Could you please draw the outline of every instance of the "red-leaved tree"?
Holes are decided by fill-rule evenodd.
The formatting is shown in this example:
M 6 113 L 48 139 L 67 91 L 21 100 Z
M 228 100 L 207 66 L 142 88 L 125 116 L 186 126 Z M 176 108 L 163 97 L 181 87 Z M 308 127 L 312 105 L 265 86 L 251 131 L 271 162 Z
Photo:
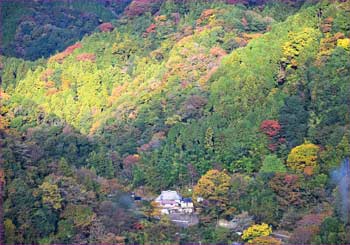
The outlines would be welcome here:
M 262 122 L 260 126 L 260 130 L 269 137 L 271 138 L 274 137 L 279 134 L 280 130 L 281 130 L 281 126 L 278 121 L 274 120 L 266 120 Z
M 113 31 L 114 27 L 112 24 L 113 23 L 107 22 L 105 23 L 103 23 L 100 25 L 98 27 L 101 32 L 109 32 Z
M 55 62 L 62 63 L 65 58 L 73 53 L 73 51 L 82 47 L 81 43 L 77 43 L 75 44 L 70 46 L 65 49 L 64 51 L 57 54 L 51 57 L 49 61 L 51 62 Z
M 77 55 L 76 60 L 85 62 L 87 61 L 91 62 L 95 62 L 96 58 L 95 54 L 89 53 L 84 53 Z
M 284 138 L 280 138 L 280 134 L 281 126 L 277 120 L 266 120 L 262 122 L 260 126 L 260 131 L 264 133 L 267 137 L 268 136 L 270 142 L 269 143 L 268 147 L 271 151 L 275 151 L 279 148 L 277 147 L 284 142 Z
M 272 190 L 276 193 L 277 197 L 277 199 L 282 209 L 286 209 L 291 206 L 297 206 L 295 207 L 302 205 L 304 202 L 302 198 L 301 185 L 300 179 L 299 179 L 298 175 L 293 174 L 281 173 L 276 173 L 276 175 L 270 180 L 269 185 Z

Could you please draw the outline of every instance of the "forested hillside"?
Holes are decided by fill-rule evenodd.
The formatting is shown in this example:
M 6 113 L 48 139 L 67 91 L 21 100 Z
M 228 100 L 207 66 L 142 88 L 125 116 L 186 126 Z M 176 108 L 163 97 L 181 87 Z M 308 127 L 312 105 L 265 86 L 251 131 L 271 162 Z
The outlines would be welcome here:
M 92 33 L 101 22 L 107 22 L 118 17 L 132 0 L 55 0 L 51 1 L 41 0 L 4 0 L 0 2 L 1 21 L 1 54 L 29 60 L 33 60 L 44 57 L 46 58 L 58 51 L 62 51 L 66 47 L 81 39 L 86 34 Z
M 22 2 L 20 8 L 9 1 L 2 3 L 1 19 L 3 40 L 0 64 L 2 81 L 0 119 L 2 170 L 0 179 L 4 184 L 3 204 L 5 239 L 7 244 L 94 243 L 156 244 L 187 243 L 315 244 L 350 243 L 350 30 L 350 1 L 331 0 L 279 1 L 218 0 L 194 1 L 178 0 L 80 1 Z M 199 220 L 198 224 L 185 228 L 175 225 L 166 215 L 161 216 L 152 200 L 163 190 L 176 190 L 184 197 L 192 197 Z M 137 203 L 129 195 L 134 192 L 143 198 Z M 234 228 L 222 225 L 223 221 L 238 225 Z

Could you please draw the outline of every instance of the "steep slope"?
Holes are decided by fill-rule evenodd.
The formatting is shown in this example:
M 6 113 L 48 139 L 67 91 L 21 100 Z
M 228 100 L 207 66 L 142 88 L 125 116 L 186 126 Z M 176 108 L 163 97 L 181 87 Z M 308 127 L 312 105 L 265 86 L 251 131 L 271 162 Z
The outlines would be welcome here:
M 84 36 L 94 31 L 97 26 L 104 22 L 108 22 L 118 17 L 118 14 L 122 13 L 124 9 L 130 1 L 124 0 L 84 1 L 86 0 L 70 1 L 36 1 L 32 0 L 26 1 L 12 1 L 6 0 L 0 2 L 0 19 L 2 24 L 1 41 L 1 54 L 8 56 L 33 60 L 43 57 L 48 57 L 58 51 L 61 51 Z
M 138 0 L 114 0 L 92 1 L 81 0 L 71 1 L 14 1 L 6 0 L 0 2 L 0 19 L 2 24 L 1 41 L 1 54 L 5 55 L 30 60 L 34 60 L 42 57 L 46 58 L 58 51 L 61 51 L 81 38 L 85 35 L 93 32 L 97 26 L 104 22 L 109 22 L 119 18 L 121 14 L 130 18 L 142 15 L 148 12 L 154 14 L 169 2 L 175 3 L 177 10 L 184 14 L 190 6 L 192 1 L 176 1 L 154 0 L 150 1 Z M 302 1 L 293 2 L 281 1 L 282 5 L 275 14 L 284 19 L 286 12 L 295 10 L 295 7 L 300 6 Z M 265 4 L 271 5 L 272 1 L 225 1 L 230 4 L 248 4 L 260 6 Z M 214 2 L 220 1 L 207 1 L 207 3 Z
M 338 166 L 350 153 L 349 131 L 350 21 L 350 2 L 308 2 L 301 7 L 291 8 L 282 16 L 278 11 L 285 3 L 267 3 L 264 7 L 219 2 L 149 1 L 153 8 L 130 14 L 140 1 L 134 1 L 128 8 L 125 16 L 114 23 L 114 29 L 94 33 L 46 60 L 40 60 L 34 63 L 4 57 L 4 92 L 2 96 L 1 118 L 4 141 L 4 165 L 7 184 L 5 199 L 6 232 L 13 235 L 6 242 L 27 243 L 63 243 L 115 243 L 119 242 L 136 243 L 192 242 L 221 243 L 249 240 L 230 231 L 216 228 L 217 217 L 231 219 L 246 211 L 256 223 L 264 222 L 291 233 L 290 243 L 319 243 L 344 242 L 348 239 L 343 231 L 349 227 L 348 212 L 341 198 L 341 185 L 331 183 L 331 171 Z M 180 239 L 175 234 L 181 230 L 172 226 L 163 218 L 159 223 L 153 219 L 152 206 L 141 203 L 142 216 L 129 202 L 123 207 L 123 191 L 144 190 L 148 194 L 175 187 L 186 196 L 198 197 L 198 193 L 209 193 L 205 202 L 198 203 L 201 225 L 182 231 Z M 227 186 L 221 186 L 219 176 L 229 179 Z M 208 190 L 201 190 L 205 184 L 209 186 Z M 207 182 L 214 177 L 214 185 Z M 142 13 L 150 10 L 154 15 Z M 24 232 L 29 226 L 31 232 Z

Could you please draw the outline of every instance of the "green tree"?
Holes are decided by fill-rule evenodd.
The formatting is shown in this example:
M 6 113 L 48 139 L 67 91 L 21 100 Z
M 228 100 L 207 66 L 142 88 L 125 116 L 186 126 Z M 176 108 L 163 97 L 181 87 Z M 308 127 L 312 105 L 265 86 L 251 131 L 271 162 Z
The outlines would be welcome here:
M 262 173 L 274 173 L 278 172 L 280 173 L 284 173 L 287 171 L 285 166 L 279 158 L 275 155 L 267 155 L 264 160 L 259 172 Z
M 68 243 L 72 242 L 73 237 L 76 232 L 72 221 L 70 220 L 60 220 L 58 223 L 58 228 L 55 238 L 58 241 L 56 242 L 64 243 Z
M 104 151 L 96 152 L 94 151 L 89 154 L 89 158 L 87 160 L 88 165 L 91 169 L 93 166 L 96 170 L 97 174 L 108 178 L 113 178 L 114 176 L 114 169 L 112 161 L 107 155 Z
M 320 156 L 320 160 L 322 163 L 321 167 L 324 172 L 328 172 L 335 168 L 339 166 L 339 165 L 345 158 L 350 157 L 350 136 L 349 132 L 346 132 L 343 137 L 341 141 L 334 147 L 335 146 L 328 146 L 324 152 L 321 152 Z
M 74 226 L 77 228 L 81 229 L 90 226 L 93 220 L 96 216 L 96 214 L 92 211 L 91 207 L 89 207 L 85 205 L 73 205 L 69 204 L 65 209 L 62 214 L 62 217 L 68 220 L 74 221 L 73 222 Z
M 37 235 L 40 237 L 47 237 L 51 234 L 55 232 L 57 223 L 59 218 L 58 219 L 58 214 L 54 212 L 50 207 L 44 206 L 33 213 L 32 219 L 32 223 L 35 229 L 38 233 Z
M 340 244 L 345 242 L 345 228 L 343 223 L 339 220 L 333 217 L 327 217 L 322 223 L 320 228 L 319 237 L 319 242 L 323 244 Z
M 292 96 L 287 98 L 286 97 L 284 104 L 280 110 L 280 116 L 279 121 L 281 125 L 281 136 L 286 139 L 288 148 L 290 149 L 298 145 L 302 144 L 307 131 L 309 115 L 308 111 L 306 109 L 305 101 L 297 96 Z
M 214 133 L 212 128 L 210 127 L 209 127 L 206 132 L 205 137 L 205 145 L 206 149 L 209 149 L 207 150 L 212 151 L 214 147 Z
M 61 158 L 59 162 L 58 163 L 58 167 L 59 171 L 61 171 L 64 176 L 71 177 L 73 176 L 73 171 L 71 167 L 69 165 L 66 159 L 65 158 Z

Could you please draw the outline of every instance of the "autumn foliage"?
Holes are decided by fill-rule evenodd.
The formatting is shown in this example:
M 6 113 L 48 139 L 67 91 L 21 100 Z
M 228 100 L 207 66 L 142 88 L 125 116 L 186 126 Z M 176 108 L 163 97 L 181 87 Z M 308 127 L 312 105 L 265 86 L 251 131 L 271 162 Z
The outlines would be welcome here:
M 322 23 L 320 27 L 322 32 L 325 33 L 329 33 L 332 29 L 333 24 L 334 20 L 334 18 L 330 17 L 326 18 L 325 18 Z
M 248 241 L 248 243 L 252 243 L 254 239 L 264 236 L 264 237 L 268 236 L 272 233 L 272 229 L 268 224 L 264 223 L 260 224 L 257 224 L 253 225 L 247 229 L 243 231 L 242 238 L 244 240 Z
M 276 175 L 270 180 L 269 185 L 272 190 L 276 193 L 278 202 L 279 202 L 281 206 L 285 208 L 291 205 L 293 205 L 297 206 L 302 204 L 301 183 L 298 176 L 293 174 L 280 173 L 276 173 Z
M 158 5 L 163 1 L 161 0 L 133 0 L 127 8 L 126 7 L 125 14 L 130 17 L 138 16 L 146 12 L 153 12 L 157 9 L 154 7 Z
M 279 138 L 281 127 L 280 123 L 276 120 L 266 120 L 262 122 L 260 126 L 260 131 L 264 133 L 264 134 L 268 136 L 270 142 L 268 146 L 268 148 L 272 151 L 276 151 L 279 146 L 280 145 L 286 142 L 284 138 Z
M 129 168 L 136 164 L 140 161 L 140 156 L 136 154 L 132 155 L 130 155 L 124 158 L 123 160 L 123 164 L 125 168 Z
M 273 137 L 279 134 L 280 130 L 281 130 L 281 126 L 278 121 L 274 120 L 266 120 L 262 122 L 260 126 L 260 130 L 269 137 Z
M 54 56 L 50 60 L 24 61 L 10 57 L 0 57 L 5 60 L 1 78 L 6 86 L 1 90 L 0 127 L 7 131 L 2 133 L 3 165 L 6 185 L 4 191 L 6 234 L 13 234 L 13 239 L 6 237 L 4 244 L 41 243 L 85 244 L 90 243 L 166 244 L 179 243 L 227 244 L 235 241 L 250 244 L 281 244 L 280 238 L 285 242 L 327 244 L 324 237 L 333 232 L 340 244 L 350 239 L 340 239 L 342 221 L 340 205 L 341 186 L 332 183 L 331 171 L 349 154 L 348 131 L 349 118 L 346 110 L 349 88 L 349 28 L 347 14 L 337 3 L 321 4 L 325 15 L 333 15 L 332 28 L 322 34 L 321 26 L 327 16 L 317 19 L 318 4 L 308 4 L 298 10 L 270 0 L 265 9 L 260 5 L 264 0 L 102 0 L 107 4 L 98 9 L 116 12 L 109 17 L 108 13 L 93 27 L 96 32 Z M 179 213 L 161 218 L 162 207 L 152 200 L 165 190 L 175 190 L 185 198 L 192 197 L 194 208 L 191 219 L 199 224 L 186 228 L 173 220 Z M 328 216 L 338 229 L 328 228 L 319 214 L 325 207 L 333 210 Z M 319 67 L 316 63 L 319 52 L 326 51 L 327 57 Z M 125 13 L 113 11 L 121 3 L 130 4 Z M 75 7 L 86 0 L 66 1 Z M 27 33 L 35 36 L 28 19 Z M 303 140 L 311 140 L 319 145 L 308 143 Z M 279 230 L 272 234 L 272 226 Z M 284 241 L 292 233 L 291 241 Z M 347 142 L 339 143 L 342 136 Z M 234 6 L 242 3 L 248 6 Z
M 318 226 L 300 226 L 295 229 L 290 239 L 290 242 L 293 244 L 307 244 L 311 243 L 312 238 L 317 234 L 318 234 L 319 230 L 320 230 Z
M 337 46 L 344 48 L 344 49 L 349 51 L 350 49 L 350 38 L 344 38 L 342 39 L 338 39 L 337 44 Z
M 151 24 L 146 30 L 147 35 L 148 33 L 152 33 L 156 32 L 156 27 L 158 27 L 154 24 Z
M 327 211 L 322 213 L 314 213 L 306 215 L 300 220 L 297 222 L 297 226 L 295 230 L 293 232 L 289 241 L 289 242 L 297 244 L 304 244 L 311 243 L 313 238 L 319 233 L 322 223 L 325 219 L 326 217 L 330 215 Z
M 84 53 L 77 55 L 76 60 L 79 61 L 88 62 L 86 61 L 90 62 L 94 62 L 96 61 L 96 57 L 95 54 L 89 53 Z
M 72 54 L 74 50 L 81 48 L 83 48 L 82 47 L 81 43 L 77 43 L 73 45 L 72 45 L 67 48 L 62 52 L 55 55 L 51 57 L 49 61 L 51 62 L 55 62 L 62 63 L 65 58 Z
M 228 196 L 230 185 L 230 176 L 223 171 L 214 170 L 210 170 L 200 178 L 196 186 L 194 187 L 193 196 L 194 202 L 199 198 L 204 198 L 203 203 L 198 203 L 199 206 L 210 208 L 215 208 L 224 209 L 228 206 L 229 196 Z
M 303 49 L 304 49 L 311 45 L 313 41 L 317 38 L 318 32 L 310 28 L 305 28 L 303 31 L 295 33 L 289 33 L 289 41 L 286 42 L 283 46 L 283 53 L 284 57 L 280 60 L 287 65 L 287 68 L 291 68 L 295 69 L 299 66 L 298 61 Z
M 142 145 L 138 148 L 138 152 L 147 152 L 153 149 L 156 149 L 160 147 L 161 143 L 161 142 L 165 137 L 165 133 L 161 131 L 159 132 L 158 132 L 153 135 L 151 140 L 147 143 Z
M 54 74 L 54 70 L 52 69 L 47 69 L 42 73 L 41 78 L 41 80 L 47 82 L 50 77 Z
M 114 27 L 112 23 L 108 22 L 104 23 L 103 23 L 100 25 L 98 27 L 101 32 L 109 32 L 113 31 Z
M 270 236 L 260 236 L 262 237 L 257 237 L 251 240 L 250 244 L 258 244 L 275 245 L 279 245 L 283 243 L 279 240 Z
M 227 55 L 226 51 L 219 47 L 214 47 L 210 50 L 210 54 L 216 57 L 222 57 L 226 55 Z
M 319 146 L 315 145 L 311 143 L 305 143 L 292 149 L 289 155 L 288 154 L 287 164 L 290 168 L 298 172 L 303 172 L 306 170 L 308 174 L 309 172 L 310 174 L 310 168 L 314 169 L 317 165 L 318 154 L 320 149 Z
M 205 10 L 204 10 L 199 18 L 196 23 L 198 25 L 202 24 L 204 21 L 213 16 L 214 16 L 214 14 L 218 11 L 214 9 L 207 9 Z

